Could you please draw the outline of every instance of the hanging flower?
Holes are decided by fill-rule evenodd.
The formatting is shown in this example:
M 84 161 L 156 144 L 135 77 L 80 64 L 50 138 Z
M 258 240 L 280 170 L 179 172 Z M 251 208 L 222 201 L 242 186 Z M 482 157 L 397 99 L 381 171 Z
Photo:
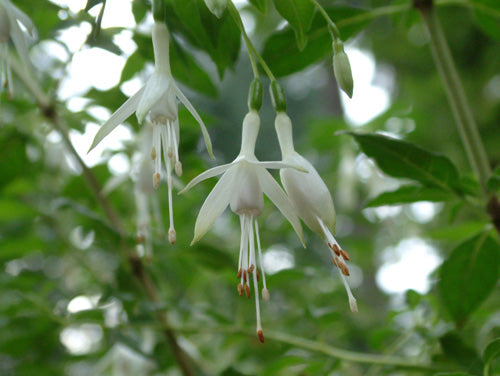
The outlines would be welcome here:
M 14 45 L 23 65 L 27 68 L 31 68 L 31 63 L 29 58 L 28 47 L 29 43 L 36 37 L 36 30 L 32 21 L 28 16 L 8 0 L 0 0 L 0 64 L 2 87 L 8 86 L 9 95 L 12 95 L 13 90 L 12 83 L 12 76 L 10 67 L 8 42 L 11 38 Z M 20 23 L 26 30 L 25 32 L 19 25 Z
M 274 203 L 292 225 L 292 226 L 303 243 L 302 229 L 298 218 L 285 193 L 266 169 L 270 168 L 274 169 L 294 167 L 286 163 L 278 162 L 259 162 L 254 153 L 255 145 L 260 125 L 260 121 L 257 111 L 252 110 L 244 117 L 242 129 L 242 141 L 240 153 L 233 162 L 213 168 L 201 174 L 192 180 L 181 193 L 189 189 L 201 181 L 220 174 L 223 175 L 205 201 L 196 220 L 193 243 L 199 240 L 211 227 L 229 204 L 232 211 L 240 217 L 241 233 L 241 239 L 237 277 L 240 281 L 236 288 L 241 297 L 244 292 L 248 299 L 250 295 L 250 279 L 253 280 L 255 295 L 257 323 L 257 334 L 261 342 L 265 342 L 261 325 L 258 286 L 261 274 L 257 271 L 256 244 L 258 253 L 263 283 L 262 296 L 264 300 L 269 300 L 269 292 L 267 288 L 262 263 L 260 240 L 257 219 L 263 208 L 263 192 Z
M 167 179 L 169 203 L 169 216 L 170 220 L 169 239 L 170 243 L 175 243 L 176 237 L 173 220 L 172 192 L 173 186 L 172 169 L 179 177 L 182 173 L 182 167 L 179 157 L 178 149 L 179 143 L 178 99 L 183 103 L 200 125 L 208 152 L 213 157 L 210 138 L 207 130 L 201 118 L 193 106 L 177 86 L 170 70 L 169 49 L 169 32 L 164 22 L 154 22 L 152 35 L 155 59 L 155 71 L 143 87 L 120 107 L 99 130 L 94 139 L 89 151 L 93 149 L 98 143 L 135 111 L 139 123 L 143 122 L 146 117 L 153 125 L 152 147 L 150 155 L 154 162 L 153 183 L 154 189 L 159 186 L 161 178 L 161 163 L 162 153 L 167 175 Z
M 346 263 L 350 258 L 347 252 L 342 249 L 333 235 L 336 221 L 336 215 L 332 199 L 327 187 L 311 163 L 294 150 L 292 131 L 292 125 L 289 117 L 283 112 L 279 112 L 275 120 L 275 126 L 278 137 L 284 163 L 299 166 L 308 172 L 307 174 L 296 169 L 281 169 L 280 173 L 281 181 L 295 209 L 306 225 L 313 231 L 321 235 L 331 252 L 333 264 L 340 270 L 340 274 L 348 296 L 351 312 L 357 312 L 357 304 L 348 284 L 346 277 L 350 274 Z

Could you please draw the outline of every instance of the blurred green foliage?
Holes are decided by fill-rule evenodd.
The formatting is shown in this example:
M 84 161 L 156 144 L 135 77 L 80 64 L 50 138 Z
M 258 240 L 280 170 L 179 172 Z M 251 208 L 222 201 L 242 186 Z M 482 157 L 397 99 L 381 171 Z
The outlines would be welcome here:
M 153 226 L 154 257 L 145 261 L 147 271 L 158 289 L 160 303 L 151 303 L 129 265 L 125 249 L 134 243 L 137 213 L 130 174 L 107 196 L 130 235 L 125 241 L 112 229 L 74 160 L 29 92 L 17 80 L 12 101 L 4 91 L 0 100 L 0 193 L 0 375 L 178 375 L 179 366 L 156 318 L 163 309 L 199 375 L 499 375 L 498 340 L 500 336 L 499 241 L 486 212 L 484 198 L 470 168 L 429 49 L 428 37 L 418 13 L 407 0 L 320 1 L 348 44 L 371 54 L 377 66 L 379 84 L 390 90 L 390 108 L 367 123 L 354 129 L 345 119 L 331 65 L 331 41 L 325 21 L 307 0 L 253 0 L 242 3 L 240 10 L 259 51 L 284 86 L 288 97 L 288 111 L 294 122 L 296 148 L 316 166 L 333 195 L 336 204 L 339 241 L 351 256 L 353 290 L 360 308 L 357 316 L 350 312 L 343 287 L 322 239 L 305 228 L 307 249 L 303 249 L 290 227 L 268 201 L 260 220 L 263 251 L 292 261 L 293 266 L 267 275 L 272 299 L 262 307 L 265 344 L 261 346 L 254 334 L 255 306 L 235 292 L 239 230 L 236 217 L 227 213 L 201 241 L 190 248 L 196 214 L 216 179 L 201 184 L 188 193 L 174 198 L 178 243 L 170 245 L 158 225 Z M 240 32 L 227 10 L 220 19 L 212 15 L 202 0 L 167 0 L 173 76 L 184 86 L 209 127 L 218 164 L 233 160 L 238 150 L 251 70 Z M 56 2 L 16 0 L 16 4 L 35 21 L 40 41 L 63 47 L 68 57 L 57 61 L 47 43 L 37 47 L 36 76 L 45 91 L 57 99 L 55 108 L 75 136 L 85 132 L 89 124 L 103 123 L 94 110 L 98 106 L 114 112 L 126 98 L 120 86 L 129 79 L 146 78 L 153 54 L 148 28 L 150 2 L 133 0 L 132 11 L 137 26 L 129 30 L 137 48 L 127 57 L 115 41 L 124 28 L 102 28 L 99 34 L 87 34 L 85 48 L 101 48 L 127 58 L 118 85 L 105 92 L 92 88 L 80 96 L 86 100 L 81 110 L 74 110 L 57 96 L 74 54 L 59 36 L 64 30 L 97 22 L 83 9 L 76 13 Z M 493 169 L 500 164 L 500 4 L 494 0 L 434 1 Z M 377 284 L 377 273 L 398 256 L 393 250 L 405 240 L 420 238 L 435 249 L 442 263 L 430 276 L 430 291 L 390 294 Z M 184 169 L 183 184 L 213 164 L 201 146 L 198 126 L 186 110 L 180 110 L 181 138 L 180 151 Z M 134 138 L 104 152 L 100 163 L 90 168 L 102 186 L 116 177 L 108 162 L 119 153 L 132 162 L 140 127 L 132 116 L 126 124 Z M 261 160 L 280 159 L 269 97 L 266 90 L 257 153 Z M 424 221 L 415 216 L 413 202 L 434 201 L 434 216 Z M 156 191 L 164 219 L 168 214 L 166 185 Z M 491 191 L 500 190 L 498 167 L 488 184 Z M 102 1 L 88 1 L 87 9 L 102 7 Z M 320 74 L 320 86 L 308 82 L 313 74 Z

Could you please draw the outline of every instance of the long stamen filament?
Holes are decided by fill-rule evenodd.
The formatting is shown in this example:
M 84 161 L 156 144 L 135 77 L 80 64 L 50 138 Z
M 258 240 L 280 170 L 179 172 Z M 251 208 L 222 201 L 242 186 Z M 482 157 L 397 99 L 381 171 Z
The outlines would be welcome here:
M 267 288 L 265 274 L 263 263 L 262 251 L 261 250 L 260 238 L 257 219 L 256 218 L 254 222 L 255 224 L 255 232 L 258 250 L 259 264 L 261 270 L 262 278 L 263 282 L 262 297 L 264 301 L 268 301 L 270 297 L 269 292 Z

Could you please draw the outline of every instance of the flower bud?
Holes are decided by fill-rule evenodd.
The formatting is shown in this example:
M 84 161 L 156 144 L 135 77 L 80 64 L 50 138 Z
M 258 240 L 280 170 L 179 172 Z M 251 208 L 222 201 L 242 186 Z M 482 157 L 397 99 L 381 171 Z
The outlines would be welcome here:
M 217 18 L 221 18 L 227 6 L 227 0 L 205 0 L 205 3 L 210 12 L 214 14 Z
M 353 94 L 353 80 L 351 68 L 349 60 L 347 54 L 345 53 L 343 43 L 339 39 L 335 39 L 333 43 L 334 56 L 333 57 L 333 64 L 334 74 L 337 81 L 341 89 L 351 98 Z
M 261 82 L 258 78 L 255 78 L 252 82 L 250 86 L 248 98 L 248 104 L 249 110 L 252 110 L 259 111 L 262 105 L 262 98 L 263 90 Z
M 271 98 L 272 100 L 273 106 L 276 112 L 285 112 L 286 110 L 286 99 L 283 88 L 277 81 L 272 81 L 270 87 Z

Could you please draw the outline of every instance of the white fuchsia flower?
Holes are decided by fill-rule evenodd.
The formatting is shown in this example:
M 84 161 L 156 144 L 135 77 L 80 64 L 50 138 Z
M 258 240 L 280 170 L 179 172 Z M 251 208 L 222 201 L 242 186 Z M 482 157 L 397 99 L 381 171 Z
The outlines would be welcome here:
M 290 119 L 284 112 L 278 112 L 275 121 L 275 126 L 278 137 L 284 163 L 300 167 L 308 172 L 307 174 L 296 169 L 281 169 L 280 173 L 281 181 L 287 193 L 289 198 L 299 215 L 307 226 L 313 231 L 321 235 L 330 250 L 334 265 L 338 268 L 349 299 L 350 310 L 357 313 L 357 304 L 348 284 L 346 278 L 349 274 L 349 270 L 345 262 L 350 259 L 348 253 L 342 249 L 333 235 L 336 221 L 336 215 L 332 198 L 324 182 L 310 162 L 295 151 L 293 143 L 292 126 Z
M 263 282 L 262 297 L 265 301 L 269 299 L 269 292 L 266 285 L 264 270 L 262 266 L 261 250 L 257 219 L 263 208 L 263 192 L 275 204 L 292 226 L 303 243 L 302 227 L 293 207 L 282 189 L 267 170 L 268 168 L 275 169 L 285 169 L 292 166 L 286 163 L 278 162 L 259 162 L 255 156 L 255 145 L 260 125 L 260 121 L 257 111 L 252 110 L 244 117 L 242 129 L 242 141 L 240 153 L 233 162 L 210 169 L 193 179 L 181 193 L 189 189 L 200 182 L 216 175 L 223 174 L 203 204 L 196 221 L 193 243 L 199 240 L 211 227 L 215 221 L 229 205 L 232 211 L 240 216 L 241 238 L 237 278 L 241 280 L 237 287 L 240 297 L 245 293 L 250 298 L 250 278 L 253 279 L 255 293 L 257 324 L 257 334 L 261 342 L 265 342 L 261 325 L 258 286 L 260 276 L 257 270 L 257 261 L 255 251 L 256 243 Z
M 20 58 L 23 65 L 27 68 L 31 68 L 31 63 L 29 58 L 28 47 L 31 42 L 36 38 L 36 29 L 30 18 L 23 12 L 8 0 L 0 0 L 0 57 L 1 83 L 3 87 L 8 86 L 9 95 L 12 95 L 13 88 L 12 85 L 12 77 L 9 58 L 8 40 L 11 39 Z M 21 28 L 20 23 L 26 29 L 24 30 Z
M 153 125 L 151 156 L 154 162 L 153 185 L 155 189 L 159 186 L 161 178 L 161 162 L 162 152 L 167 175 L 167 180 L 169 200 L 169 215 L 170 219 L 169 240 L 172 244 L 177 240 L 173 222 L 172 192 L 173 186 L 172 169 L 179 176 L 183 173 L 178 151 L 179 142 L 178 99 L 182 102 L 199 124 L 209 153 L 213 158 L 211 141 L 207 130 L 200 116 L 190 102 L 177 86 L 171 72 L 169 54 L 169 32 L 164 22 L 155 22 L 152 33 L 155 61 L 155 70 L 144 87 L 126 101 L 108 120 L 99 130 L 94 139 L 89 151 L 93 149 L 98 143 L 120 124 L 135 112 L 139 123 L 143 122 L 146 117 Z

